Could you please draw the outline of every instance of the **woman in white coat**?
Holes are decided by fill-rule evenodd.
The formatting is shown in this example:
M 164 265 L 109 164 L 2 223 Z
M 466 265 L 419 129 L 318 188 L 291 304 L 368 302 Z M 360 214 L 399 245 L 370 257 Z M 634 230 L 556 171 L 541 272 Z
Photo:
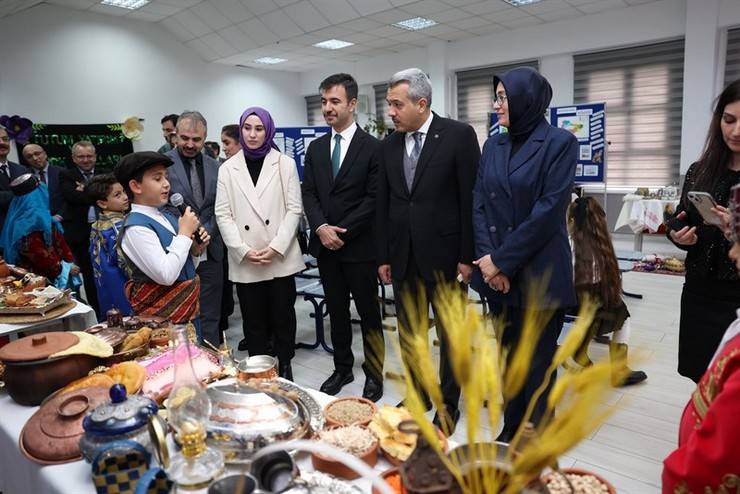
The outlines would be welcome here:
M 292 380 L 291 360 L 294 355 L 296 320 L 294 305 L 296 297 L 295 274 L 305 268 L 296 234 L 302 211 L 300 184 L 294 159 L 280 153 L 274 142 L 275 125 L 268 111 L 258 107 L 249 107 L 242 115 L 240 121 L 240 140 L 242 149 L 222 164 L 219 171 L 215 210 L 218 226 L 228 250 L 229 279 L 235 284 L 242 314 L 245 346 L 250 355 L 267 354 L 272 348 L 279 359 L 279 376 Z

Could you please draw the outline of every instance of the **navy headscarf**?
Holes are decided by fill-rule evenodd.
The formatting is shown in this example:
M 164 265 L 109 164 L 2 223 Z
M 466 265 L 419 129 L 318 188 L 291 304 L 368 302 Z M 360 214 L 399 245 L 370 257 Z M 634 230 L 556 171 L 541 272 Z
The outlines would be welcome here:
M 260 107 L 250 107 L 245 110 L 240 118 L 239 131 L 239 140 L 245 156 L 249 160 L 255 160 L 263 158 L 268 154 L 271 149 L 279 150 L 273 139 L 276 133 L 276 129 L 272 117 L 268 111 Z M 265 140 L 260 148 L 254 150 L 249 148 L 244 140 L 242 130 L 246 119 L 252 114 L 256 115 L 261 121 L 265 130 Z
M 525 136 L 529 134 L 545 119 L 544 114 L 551 101 L 552 95 L 552 89 L 547 79 L 530 67 L 519 67 L 493 77 L 494 93 L 500 81 L 503 85 L 506 91 L 508 105 L 510 125 L 508 131 L 513 136 Z

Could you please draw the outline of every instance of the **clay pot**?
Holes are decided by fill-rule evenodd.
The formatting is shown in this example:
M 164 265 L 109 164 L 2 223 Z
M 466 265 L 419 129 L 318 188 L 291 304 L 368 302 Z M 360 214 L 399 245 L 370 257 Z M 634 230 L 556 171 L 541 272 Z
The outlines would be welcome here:
M 588 475 L 595 477 L 598 481 L 605 485 L 607 489 L 609 494 L 617 494 L 617 490 L 611 483 L 601 476 L 595 473 L 586 470 L 575 468 L 564 468 L 559 470 L 559 473 L 566 474 L 572 474 L 585 476 Z M 542 480 L 546 486 L 549 479 L 558 474 L 553 472 L 547 474 L 542 477 Z
M 34 406 L 38 405 L 49 395 L 73 381 L 85 376 L 100 363 L 100 359 L 89 355 L 71 355 L 55 358 L 24 362 L 4 362 L 6 367 L 4 377 L 6 388 L 12 399 L 21 405 Z
M 312 453 L 312 465 L 317 470 L 334 476 L 341 479 L 348 480 L 353 480 L 359 478 L 360 474 L 348 467 L 342 462 L 316 453 Z M 357 457 L 371 467 L 375 466 L 378 460 L 378 449 L 379 441 L 376 440 L 370 448 L 365 452 Z
M 72 333 L 58 332 L 36 334 L 11 342 L 0 350 L 0 359 L 5 365 L 4 381 L 9 394 L 18 404 L 33 406 L 38 405 L 49 395 L 73 381 L 82 377 L 99 364 L 100 359 L 89 355 L 71 355 L 51 358 L 51 355 L 75 345 L 80 339 Z
M 325 406 L 323 411 L 326 427 L 352 425 L 349 423 L 342 423 L 332 418 L 330 412 L 331 408 L 339 403 L 349 401 L 355 401 L 369 406 L 371 410 L 370 414 L 367 416 L 366 420 L 362 420 L 354 422 L 357 425 L 368 426 L 377 411 L 377 406 L 371 401 L 361 397 L 345 397 L 334 400 Z

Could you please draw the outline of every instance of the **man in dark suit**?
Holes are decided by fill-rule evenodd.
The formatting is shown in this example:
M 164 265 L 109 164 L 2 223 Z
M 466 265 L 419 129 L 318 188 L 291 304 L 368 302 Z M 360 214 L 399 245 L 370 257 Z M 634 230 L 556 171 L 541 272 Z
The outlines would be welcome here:
M 206 253 L 206 258 L 199 263 L 197 270 L 200 280 L 200 318 L 202 338 L 217 346 L 219 345 L 219 327 L 224 270 L 223 266 L 224 246 L 216 222 L 214 211 L 218 170 L 220 163 L 202 152 L 207 132 L 207 122 L 199 112 L 189 111 L 181 114 L 177 122 L 177 146 L 166 154 L 174 161 L 169 171 L 170 193 L 181 193 L 185 201 L 197 214 L 202 226 L 207 230 L 211 238 Z M 173 209 L 174 214 L 179 215 L 178 211 Z
M 64 202 L 59 185 L 59 178 L 62 168 L 55 166 L 50 166 L 48 162 L 48 156 L 44 149 L 38 144 L 27 144 L 22 151 L 23 158 L 30 168 L 29 171 L 33 173 L 39 181 L 46 184 L 49 192 L 50 206 L 50 211 L 60 223 L 63 219 L 63 210 Z
M 0 125 L 0 232 L 2 230 L 7 212 L 11 201 L 14 196 L 10 189 L 10 182 L 14 179 L 23 174 L 28 172 L 25 167 L 8 160 L 8 156 L 10 151 L 10 140 L 6 128 Z
M 106 314 L 100 314 L 93 270 L 89 252 L 91 224 L 96 218 L 93 204 L 85 190 L 86 185 L 94 176 L 96 161 L 96 151 L 94 145 L 89 141 L 78 141 L 72 147 L 72 158 L 74 166 L 61 172 L 59 176 L 59 188 L 64 201 L 64 205 L 62 214 L 65 239 L 75 257 L 76 263 L 79 267 L 83 277 L 86 301 L 95 311 L 99 321 Z
M 462 281 L 469 282 L 474 256 L 472 225 L 472 193 L 480 157 L 480 151 L 475 132 L 469 125 L 441 117 L 431 112 L 431 82 L 420 69 L 407 69 L 394 75 L 389 82 L 387 97 L 389 113 L 397 129 L 383 142 L 378 181 L 377 207 L 378 271 L 382 281 L 387 284 L 392 282 L 398 317 L 402 356 L 408 368 L 416 368 L 408 351 L 413 330 L 422 331 L 426 328 L 409 328 L 409 315 L 403 303 L 403 293 L 409 293 L 416 299 L 426 297 L 419 306 L 428 307 L 428 302 L 433 301 L 440 277 L 446 282 Z M 438 337 L 440 341 L 440 376 L 445 410 L 437 410 L 436 423 L 446 419 L 452 431 L 459 417 L 458 405 L 460 390 L 454 379 L 448 357 L 449 342 L 432 303 Z M 427 409 L 432 407 L 427 398 Z M 414 379 L 418 390 L 418 378 Z
M 302 188 L 304 208 L 311 228 L 310 251 L 317 259 L 330 317 L 332 342 L 334 347 L 334 371 L 321 387 L 321 391 L 331 395 L 337 394 L 345 384 L 353 381 L 352 331 L 350 313 L 350 294 L 353 298 L 360 317 L 365 359 L 363 366 L 366 378 L 362 396 L 376 402 L 383 394 L 382 374 L 385 349 L 378 302 L 373 230 L 378 160 L 379 141 L 358 127 L 353 116 L 357 101 L 358 85 L 350 74 L 335 74 L 325 79 L 320 86 L 322 114 L 333 131 L 311 142 L 307 150 Z

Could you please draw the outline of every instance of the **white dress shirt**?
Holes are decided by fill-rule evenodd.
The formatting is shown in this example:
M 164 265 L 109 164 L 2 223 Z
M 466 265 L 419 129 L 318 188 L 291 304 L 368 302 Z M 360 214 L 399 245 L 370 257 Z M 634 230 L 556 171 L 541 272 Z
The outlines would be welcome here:
M 168 230 L 176 234 L 163 257 L 162 252 L 162 246 L 156 232 L 146 226 L 131 226 L 126 229 L 121 245 L 124 253 L 139 269 L 156 283 L 165 286 L 170 286 L 174 284 L 187 260 L 193 240 L 183 235 L 178 235 L 165 215 L 156 208 L 138 204 L 132 204 L 131 211 L 141 213 L 154 219 Z M 196 268 L 200 260 L 193 256 Z
M 405 146 L 407 155 L 410 157 L 414 148 L 415 143 L 413 135 L 415 132 L 419 132 L 421 135 L 421 147 L 423 148 L 427 135 L 430 126 L 434 116 L 430 111 L 430 115 L 424 123 L 417 131 L 407 132 L 405 136 Z
M 331 134 L 330 149 L 330 156 L 332 156 L 334 151 L 335 145 L 335 136 L 338 134 L 341 136 L 340 157 L 340 169 L 343 162 L 347 153 L 348 148 L 350 147 L 351 141 L 356 131 L 357 127 L 356 123 L 353 121 L 351 125 L 346 129 L 342 132 L 338 133 L 332 128 Z

